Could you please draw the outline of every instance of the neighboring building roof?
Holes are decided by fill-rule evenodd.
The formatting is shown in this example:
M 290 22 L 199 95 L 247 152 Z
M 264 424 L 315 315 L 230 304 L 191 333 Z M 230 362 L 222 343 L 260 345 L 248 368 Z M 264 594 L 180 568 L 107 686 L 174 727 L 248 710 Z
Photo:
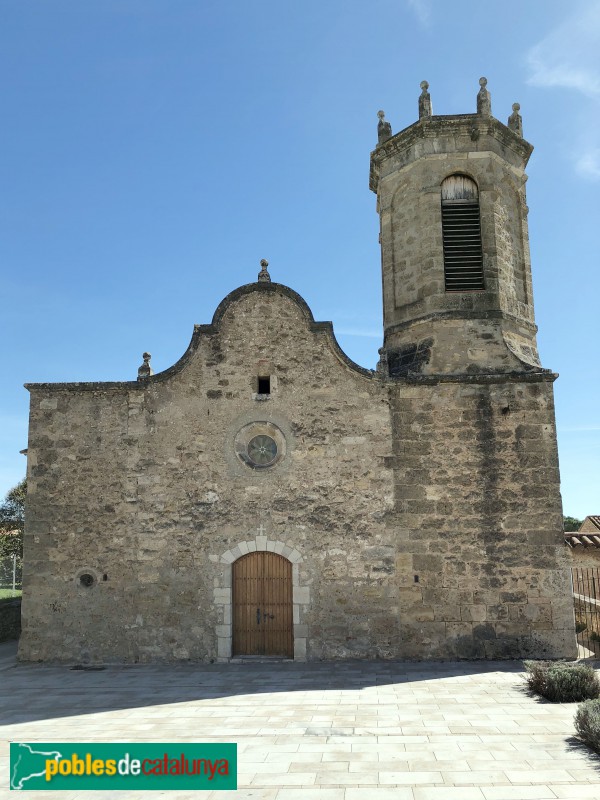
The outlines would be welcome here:
M 591 533 L 595 533 L 597 529 L 600 533 L 600 516 L 596 515 L 591 515 L 586 517 L 581 526 L 579 532 Z
M 586 516 L 578 531 L 574 532 L 564 532 L 565 542 L 570 548 L 581 547 L 587 547 L 600 548 L 600 516 L 596 515 Z
M 570 548 L 583 547 L 600 548 L 600 529 L 598 535 L 583 533 L 581 531 L 575 532 L 565 532 L 565 542 Z

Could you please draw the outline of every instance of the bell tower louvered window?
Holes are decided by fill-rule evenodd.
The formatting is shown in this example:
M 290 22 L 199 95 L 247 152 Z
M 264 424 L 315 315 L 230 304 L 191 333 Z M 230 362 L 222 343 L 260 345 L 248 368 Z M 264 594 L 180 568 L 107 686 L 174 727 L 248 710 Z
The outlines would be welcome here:
M 452 175 L 444 180 L 441 187 L 441 204 L 445 284 L 445 292 L 458 292 L 479 291 L 484 289 L 483 260 L 478 189 L 476 183 L 466 175 Z

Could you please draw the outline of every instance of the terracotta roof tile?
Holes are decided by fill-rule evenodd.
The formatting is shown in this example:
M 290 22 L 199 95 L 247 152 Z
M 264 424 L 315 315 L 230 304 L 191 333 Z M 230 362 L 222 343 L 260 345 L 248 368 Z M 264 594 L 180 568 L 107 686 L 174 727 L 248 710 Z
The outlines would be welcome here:
M 579 532 L 565 532 L 565 542 L 570 548 L 581 547 L 587 547 L 600 548 L 600 535 L 591 534 L 583 534 Z

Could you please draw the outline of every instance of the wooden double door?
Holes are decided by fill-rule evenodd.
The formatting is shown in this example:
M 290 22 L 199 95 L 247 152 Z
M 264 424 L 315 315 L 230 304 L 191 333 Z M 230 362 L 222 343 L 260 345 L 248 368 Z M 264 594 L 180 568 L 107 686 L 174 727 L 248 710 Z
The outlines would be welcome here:
M 292 564 L 283 556 L 270 552 L 252 552 L 233 562 L 233 655 L 293 657 L 293 615 Z

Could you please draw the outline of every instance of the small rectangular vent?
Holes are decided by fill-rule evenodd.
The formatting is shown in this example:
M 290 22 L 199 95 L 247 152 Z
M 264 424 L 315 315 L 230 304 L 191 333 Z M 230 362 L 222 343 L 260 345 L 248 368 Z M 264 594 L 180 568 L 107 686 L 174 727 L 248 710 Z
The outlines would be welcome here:
M 479 291 L 484 289 L 483 260 L 479 206 L 479 202 L 442 202 L 442 221 L 445 285 L 445 291 L 453 292 Z
M 271 385 L 270 376 L 258 376 L 258 394 L 266 395 L 271 393 Z

